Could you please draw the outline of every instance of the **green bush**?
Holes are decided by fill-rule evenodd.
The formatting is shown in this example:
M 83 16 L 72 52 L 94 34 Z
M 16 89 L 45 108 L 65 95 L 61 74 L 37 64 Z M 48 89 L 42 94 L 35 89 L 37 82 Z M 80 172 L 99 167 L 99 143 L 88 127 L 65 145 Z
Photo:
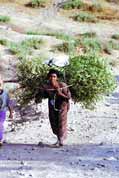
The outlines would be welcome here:
M 10 17 L 6 16 L 4 16 L 0 15 L 0 22 L 9 22 L 10 21 Z
M 6 46 L 7 44 L 7 40 L 5 39 L 0 39 L 0 44 Z
M 95 105 L 97 101 L 101 99 L 103 95 L 107 95 L 111 92 L 112 92 L 116 85 L 115 80 L 110 70 L 104 60 L 100 57 L 95 55 L 88 54 L 86 55 L 79 56 L 71 58 L 70 59 L 70 63 L 69 65 L 62 68 L 56 68 L 63 73 L 65 72 L 65 81 L 66 79 L 68 85 L 73 85 L 70 89 L 72 94 L 72 99 L 76 102 L 80 102 L 83 106 L 87 108 L 91 108 Z M 31 101 L 35 99 L 36 93 L 38 93 L 38 99 L 40 103 L 43 99 L 42 90 L 39 89 L 47 82 L 46 77 L 49 69 L 51 68 L 44 64 L 43 65 L 40 59 L 33 59 L 35 60 L 23 61 L 19 64 L 18 71 L 18 77 L 20 81 L 20 85 L 24 88 L 23 89 L 19 98 L 22 104 L 27 104 Z M 62 81 L 64 80 L 63 76 L 62 78 L 61 77 Z
M 41 58 L 37 58 L 33 59 L 33 58 L 30 60 L 21 60 L 18 66 L 18 78 L 20 82 L 21 87 L 23 88 L 17 97 L 18 97 L 18 99 L 21 104 L 21 105 L 25 105 L 29 103 L 33 100 L 35 99 L 35 95 L 39 92 L 39 97 L 36 99 L 40 102 L 41 102 L 43 98 L 42 92 L 43 91 L 38 89 L 43 86 L 45 84 L 46 80 L 47 73 L 48 69 L 48 66 L 44 64 L 42 64 L 42 60 Z
M 112 38 L 118 40 L 119 40 L 119 34 L 116 34 L 112 35 Z
M 118 42 L 114 40 L 110 40 L 107 46 L 108 46 L 109 49 L 119 50 L 119 42 Z
M 66 10 L 73 9 L 77 8 L 77 9 L 81 8 L 84 4 L 81 0 L 70 0 L 66 2 L 62 5 L 62 8 Z
M 84 37 L 86 36 L 82 37 L 78 42 L 77 40 L 77 45 L 78 45 L 83 47 L 85 52 L 93 52 L 97 53 L 102 52 L 103 48 L 102 50 L 102 46 L 101 43 L 98 38 L 96 38 Z
M 70 54 L 70 55 L 75 53 L 76 43 L 75 41 L 68 41 L 66 42 L 65 42 L 61 44 L 54 46 L 54 50 L 66 53 Z
M 75 21 L 84 22 L 97 22 L 97 18 L 93 15 L 89 13 L 85 12 L 80 12 L 80 13 L 72 16 L 72 17 Z
M 98 38 L 94 37 L 93 39 L 93 37 L 89 37 L 81 35 L 81 37 L 80 35 L 77 39 L 71 40 L 70 40 L 61 44 L 55 46 L 54 49 L 55 49 L 61 52 L 67 53 L 74 56 L 76 53 L 76 49 L 78 48 L 82 48 L 84 53 L 92 52 L 95 53 L 101 53 L 103 51 L 103 47 L 101 43 Z
M 33 7 L 45 7 L 48 0 L 33 0 L 28 4 L 31 5 Z
M 65 66 L 65 73 L 67 81 L 67 83 L 72 85 L 72 87 L 70 88 L 72 95 L 73 99 L 75 102 L 79 102 L 84 106 L 87 108 L 89 108 L 95 106 L 96 102 L 101 99 L 103 95 L 107 95 L 114 90 L 114 89 L 116 85 L 114 77 L 111 72 L 106 63 L 101 57 L 95 55 L 91 55 L 87 54 L 88 55 L 85 55 L 74 57 L 70 59 L 70 66 L 69 64 L 66 68 Z

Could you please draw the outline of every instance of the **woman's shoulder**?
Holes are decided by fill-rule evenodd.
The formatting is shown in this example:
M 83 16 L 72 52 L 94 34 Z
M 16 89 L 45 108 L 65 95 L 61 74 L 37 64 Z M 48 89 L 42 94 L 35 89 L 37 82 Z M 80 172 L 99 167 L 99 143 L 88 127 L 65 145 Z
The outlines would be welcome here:
M 59 83 L 61 87 L 66 87 L 68 85 L 66 83 L 62 82 Z

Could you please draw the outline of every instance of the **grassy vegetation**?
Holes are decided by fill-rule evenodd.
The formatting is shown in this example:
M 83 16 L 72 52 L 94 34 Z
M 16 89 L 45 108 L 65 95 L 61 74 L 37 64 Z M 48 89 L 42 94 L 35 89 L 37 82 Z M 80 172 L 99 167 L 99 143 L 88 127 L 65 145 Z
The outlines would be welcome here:
M 83 34 L 79 36 L 79 35 L 74 38 L 74 40 L 70 40 L 59 45 L 56 45 L 54 48 L 54 50 L 62 52 L 67 53 L 70 55 L 76 56 L 74 55 L 79 54 L 80 54 L 80 51 L 82 51 L 82 53 L 89 53 L 87 52 L 99 53 L 103 52 L 103 47 L 99 39 L 95 36 L 94 37 L 90 36 L 92 34 L 85 33 L 83 36 Z
M 117 0 L 105 0 L 106 2 L 110 2 L 119 3 L 119 1 Z
M 58 32 L 44 32 L 40 31 L 42 32 L 36 31 L 28 31 L 27 34 L 30 35 L 43 35 L 57 37 L 55 38 L 67 41 L 71 39 L 72 39 L 74 38 L 70 35 L 64 33 Z
M 89 54 L 79 56 L 71 57 L 70 58 L 70 64 L 61 69 L 61 67 L 57 68 L 62 74 L 65 71 L 66 78 L 67 80 L 67 84 L 73 86 L 70 88 L 72 95 L 72 99 L 76 102 L 80 102 L 83 106 L 87 108 L 91 108 L 95 106 L 96 102 L 102 98 L 102 95 L 108 94 L 113 91 L 116 85 L 115 84 L 115 80 L 113 76 L 104 59 L 102 58 L 98 55 L 87 53 Z M 19 96 L 19 99 L 22 105 L 23 103 L 24 105 L 29 103 L 35 99 L 37 99 L 37 103 L 43 101 L 41 100 L 45 97 L 44 94 L 43 85 L 48 82 L 47 81 L 47 74 L 50 68 L 48 65 L 42 63 L 40 59 L 39 57 L 39 59 L 35 59 L 26 61 L 21 61 L 18 68 L 18 77 L 20 81 L 20 85 L 24 87 L 23 88 Z M 62 81 L 64 80 L 63 75 L 62 76 Z M 38 96 L 38 98 L 35 97 Z M 39 86 L 40 83 L 40 88 Z
M 99 39 L 95 37 L 96 38 L 84 37 L 81 39 L 80 39 L 78 43 L 79 47 L 82 47 L 83 48 L 85 52 L 90 52 L 101 53 L 103 51 L 101 43 Z
M 6 16 L 4 16 L 0 15 L 0 22 L 5 22 L 3 23 L 8 22 L 10 21 L 10 17 Z
M 70 58 L 70 64 L 66 67 L 65 68 L 65 72 L 68 84 L 72 84 L 72 87 L 70 88 L 72 95 L 73 93 L 73 98 L 75 102 L 79 102 L 84 106 L 87 108 L 89 108 L 93 106 L 95 106 L 96 102 L 102 98 L 102 95 L 106 94 L 106 95 L 113 91 L 116 86 L 115 78 L 114 77 L 105 59 L 99 56 L 99 55 L 87 53 L 87 54 L 79 56 L 76 56 L 72 58 Z
M 24 58 L 28 55 L 31 55 L 32 54 L 32 50 L 35 49 L 40 49 L 40 48 L 43 43 L 43 41 L 39 39 L 33 38 L 25 40 L 20 43 L 18 43 L 10 42 L 8 46 L 10 50 L 13 54 L 17 55 L 18 58 Z
M 71 16 L 75 21 L 84 22 L 93 22 L 94 23 L 98 21 L 99 20 L 95 17 L 96 16 L 92 14 L 87 12 L 81 12 L 78 14 L 74 14 L 76 15 Z
M 0 39 L 0 44 L 6 46 L 7 44 L 7 40 L 5 39 Z
M 76 52 L 76 42 L 74 41 L 66 41 L 68 42 L 64 42 L 61 44 L 54 46 L 53 51 L 57 51 L 67 53 L 70 55 L 74 55 Z
M 119 50 L 119 42 L 118 42 L 114 40 L 110 40 L 108 43 L 108 48 L 110 49 Z
M 79 21 L 93 22 L 97 22 L 99 20 L 118 20 L 119 18 L 119 13 L 116 9 L 110 8 L 112 7 L 107 6 L 107 3 L 101 3 L 101 1 L 99 2 L 95 1 L 97 2 L 92 1 L 94 2 L 83 2 L 79 0 L 80 1 L 76 0 L 71 0 L 73 1 L 67 1 L 63 7 L 61 7 L 65 10 L 61 13 L 65 12 L 64 13 L 66 16 L 66 12 L 69 17 L 73 17 L 74 20 Z M 78 7 L 77 3 L 81 4 Z M 63 8 L 66 7 L 68 8 Z M 75 15 L 72 15 L 73 14 Z
M 82 34 L 76 35 L 76 38 L 85 37 L 90 37 L 91 38 L 96 37 L 96 33 L 94 32 L 87 32 Z
M 81 9 L 85 11 L 98 12 L 102 12 L 104 8 L 102 4 L 97 2 L 91 3 L 93 4 L 87 3 L 85 3 L 81 0 L 70 0 L 66 2 L 65 2 L 63 6 L 62 4 L 62 8 L 65 10 L 80 9 Z
M 62 5 L 62 8 L 66 10 L 78 8 L 77 9 L 81 8 L 84 4 L 82 1 L 83 0 L 70 0 L 68 1 Z
M 26 6 L 29 6 L 34 8 L 38 7 L 42 7 L 42 8 L 46 7 L 46 6 L 49 2 L 49 0 L 31 0 L 31 2 L 27 3 Z
M 119 40 L 119 34 L 116 34 L 112 35 L 112 38 L 118 40 Z

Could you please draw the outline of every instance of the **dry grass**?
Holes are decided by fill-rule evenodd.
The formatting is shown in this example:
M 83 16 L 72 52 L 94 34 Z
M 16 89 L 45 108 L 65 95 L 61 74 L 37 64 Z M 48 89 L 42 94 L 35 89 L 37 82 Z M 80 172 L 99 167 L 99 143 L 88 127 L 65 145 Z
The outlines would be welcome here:
M 31 0 L 27 3 L 25 3 L 26 7 L 39 8 L 44 8 L 50 6 L 52 4 L 52 0 Z
M 62 15 L 64 15 L 68 17 L 75 16 L 76 14 L 80 14 L 81 11 L 91 14 L 93 14 L 95 17 L 96 18 L 100 20 L 118 20 L 119 18 L 119 10 L 112 8 L 110 8 L 112 7 L 106 4 L 108 3 L 94 3 L 88 2 L 87 4 L 87 2 L 83 4 L 83 6 L 78 9 L 77 8 L 69 10 L 65 10 L 61 9 L 61 11 L 60 11 Z
M 29 0 L 20 0 L 22 1 L 18 0 L 0 0 L 0 3 L 12 3 L 24 5 L 24 4 L 29 2 Z
M 0 3 L 13 3 L 19 5 L 24 5 L 22 6 L 29 4 L 28 7 L 32 7 L 30 5 L 32 0 L 0 0 Z M 46 0 L 45 6 L 49 6 L 52 2 L 52 0 Z

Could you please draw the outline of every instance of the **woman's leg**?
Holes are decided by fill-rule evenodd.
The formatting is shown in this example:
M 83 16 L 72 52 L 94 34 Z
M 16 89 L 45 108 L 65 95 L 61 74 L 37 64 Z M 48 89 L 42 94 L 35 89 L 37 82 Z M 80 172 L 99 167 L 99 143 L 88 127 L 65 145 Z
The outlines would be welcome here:
M 4 127 L 4 123 L 6 116 L 6 112 L 4 111 L 0 111 L 0 139 L 1 143 L 3 139 Z
M 67 115 L 68 109 L 67 108 L 67 104 L 63 104 L 65 105 L 62 105 L 62 109 L 60 113 L 59 114 L 59 126 L 58 133 L 59 145 L 62 146 L 63 146 L 64 142 L 65 138 L 66 140 L 67 134 Z

